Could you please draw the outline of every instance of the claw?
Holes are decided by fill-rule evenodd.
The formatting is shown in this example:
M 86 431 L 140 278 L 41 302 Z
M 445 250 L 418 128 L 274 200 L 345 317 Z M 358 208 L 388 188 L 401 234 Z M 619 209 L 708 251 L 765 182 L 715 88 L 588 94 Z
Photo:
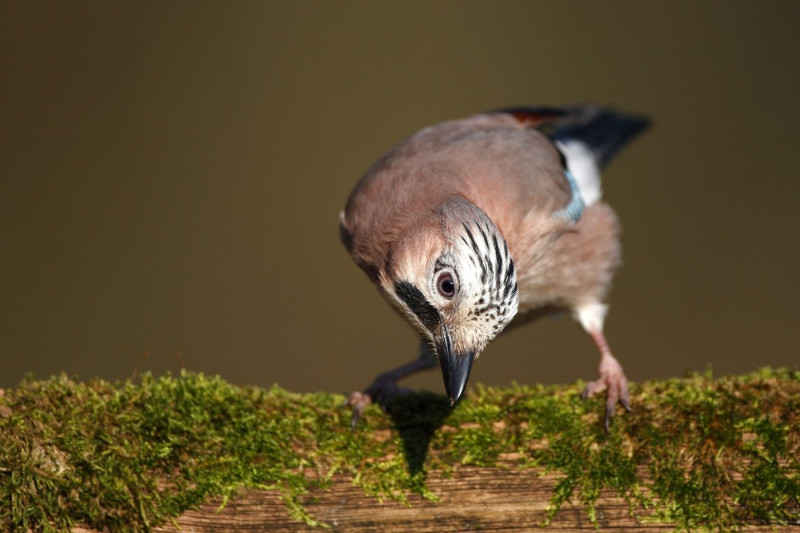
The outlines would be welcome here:
M 369 394 L 362 392 L 353 392 L 344 403 L 343 407 L 353 407 L 351 422 L 351 431 L 355 431 L 359 419 L 365 409 L 373 402 L 373 398 Z
M 607 405 L 605 410 L 604 423 L 604 428 L 607 435 L 610 431 L 610 422 L 612 417 L 613 417 L 615 405 L 611 406 Z
M 351 428 L 355 430 L 358 420 L 365 409 L 372 403 L 378 403 L 384 411 L 395 395 L 410 391 L 399 386 L 397 381 L 417 372 L 434 368 L 439 366 L 438 358 L 433 357 L 427 342 L 422 342 L 418 358 L 406 364 L 377 376 L 369 387 L 362 392 L 354 392 L 349 396 L 344 405 L 353 407 L 353 413 L 351 421 Z
M 633 410 L 629 402 L 628 398 L 622 398 L 621 397 L 620 402 L 623 407 L 628 413 L 632 413 L 634 411 Z
M 361 392 L 357 391 L 352 393 L 344 403 L 343 406 L 348 406 L 353 408 L 351 423 L 351 430 L 355 430 L 359 419 L 367 407 L 374 403 L 378 403 L 385 412 L 387 406 L 396 395 L 408 392 L 408 389 L 403 388 L 398 385 L 395 380 L 385 378 L 384 376 L 379 376 L 365 391 Z

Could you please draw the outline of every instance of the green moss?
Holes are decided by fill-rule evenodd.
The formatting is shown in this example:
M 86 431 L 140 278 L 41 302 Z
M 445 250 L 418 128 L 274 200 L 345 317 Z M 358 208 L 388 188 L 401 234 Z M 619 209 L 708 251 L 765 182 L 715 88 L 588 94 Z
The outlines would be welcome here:
M 530 469 L 559 475 L 550 504 L 551 519 L 565 501 L 580 501 L 595 522 L 595 502 L 602 491 L 611 491 L 628 501 L 632 513 L 644 520 L 672 522 L 677 528 L 730 528 L 745 522 L 800 524 L 800 372 L 765 369 L 747 376 L 715 379 L 709 374 L 632 386 L 634 413 L 616 416 L 609 434 L 602 429 L 602 400 L 580 401 L 581 384 L 565 387 L 478 388 L 454 410 L 440 394 L 420 393 L 398 397 L 386 414 L 370 407 L 354 433 L 349 430 L 349 412 L 342 407 L 343 395 L 293 394 L 276 387 L 268 390 L 236 387 L 218 378 L 183 372 L 177 377 L 143 376 L 139 383 L 77 382 L 62 376 L 43 381 L 28 381 L 0 397 L 0 523 L 2 530 L 66 530 L 75 525 L 115 531 L 146 531 L 215 496 L 227 500 L 240 490 L 253 488 L 280 492 L 290 516 L 314 525 L 312 491 L 325 489 L 334 473 L 346 473 L 370 495 L 407 502 L 411 493 L 435 500 L 425 481 L 430 472 L 449 473 L 461 465 Z

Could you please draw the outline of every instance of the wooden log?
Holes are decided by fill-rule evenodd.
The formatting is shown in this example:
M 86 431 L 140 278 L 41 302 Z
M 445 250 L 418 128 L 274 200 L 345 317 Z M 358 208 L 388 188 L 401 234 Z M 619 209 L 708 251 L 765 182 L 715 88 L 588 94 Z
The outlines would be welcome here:
M 342 475 L 334 476 L 332 487 L 309 494 L 305 502 L 310 513 L 333 531 L 362 532 L 408 532 L 523 531 L 542 529 L 560 531 L 603 530 L 660 532 L 675 531 L 675 525 L 644 518 L 649 512 L 644 509 L 632 509 L 629 503 L 608 490 L 602 492 L 595 505 L 597 524 L 592 523 L 583 504 L 575 502 L 566 502 L 547 525 L 553 489 L 561 475 L 508 468 L 463 467 L 456 470 L 451 477 L 436 476 L 428 481 L 429 488 L 441 498 L 436 502 L 413 496 L 408 506 L 394 500 L 378 501 L 353 484 L 350 477 Z M 229 502 L 220 510 L 220 501 L 207 502 L 199 510 L 188 511 L 171 524 L 156 528 L 157 532 L 227 533 L 252 531 L 289 532 L 322 530 L 288 518 L 285 504 L 276 493 L 267 491 L 246 491 Z M 762 532 L 800 531 L 800 526 L 745 525 L 739 531 Z

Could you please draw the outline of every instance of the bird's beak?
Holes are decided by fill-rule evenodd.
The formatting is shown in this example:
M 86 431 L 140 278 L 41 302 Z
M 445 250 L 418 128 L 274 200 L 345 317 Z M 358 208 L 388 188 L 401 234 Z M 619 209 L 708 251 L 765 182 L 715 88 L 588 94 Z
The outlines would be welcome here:
M 458 401 L 466 387 L 471 370 L 474 358 L 474 354 L 471 350 L 464 353 L 457 353 L 453 348 L 451 338 L 448 330 L 446 326 L 442 325 L 439 334 L 435 335 L 434 339 L 443 377 L 445 388 L 448 395 L 451 401 L 451 405 L 455 405 Z

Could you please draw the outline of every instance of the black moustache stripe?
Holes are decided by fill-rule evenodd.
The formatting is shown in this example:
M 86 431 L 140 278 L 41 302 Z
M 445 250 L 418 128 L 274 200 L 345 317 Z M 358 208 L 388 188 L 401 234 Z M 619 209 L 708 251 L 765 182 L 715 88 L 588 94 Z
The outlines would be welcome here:
M 441 317 L 437 310 L 429 303 L 421 291 L 411 283 L 407 281 L 396 282 L 394 287 L 395 293 L 408 307 L 418 318 L 424 327 L 426 327 L 429 331 L 433 331 L 438 328 L 441 322 Z

